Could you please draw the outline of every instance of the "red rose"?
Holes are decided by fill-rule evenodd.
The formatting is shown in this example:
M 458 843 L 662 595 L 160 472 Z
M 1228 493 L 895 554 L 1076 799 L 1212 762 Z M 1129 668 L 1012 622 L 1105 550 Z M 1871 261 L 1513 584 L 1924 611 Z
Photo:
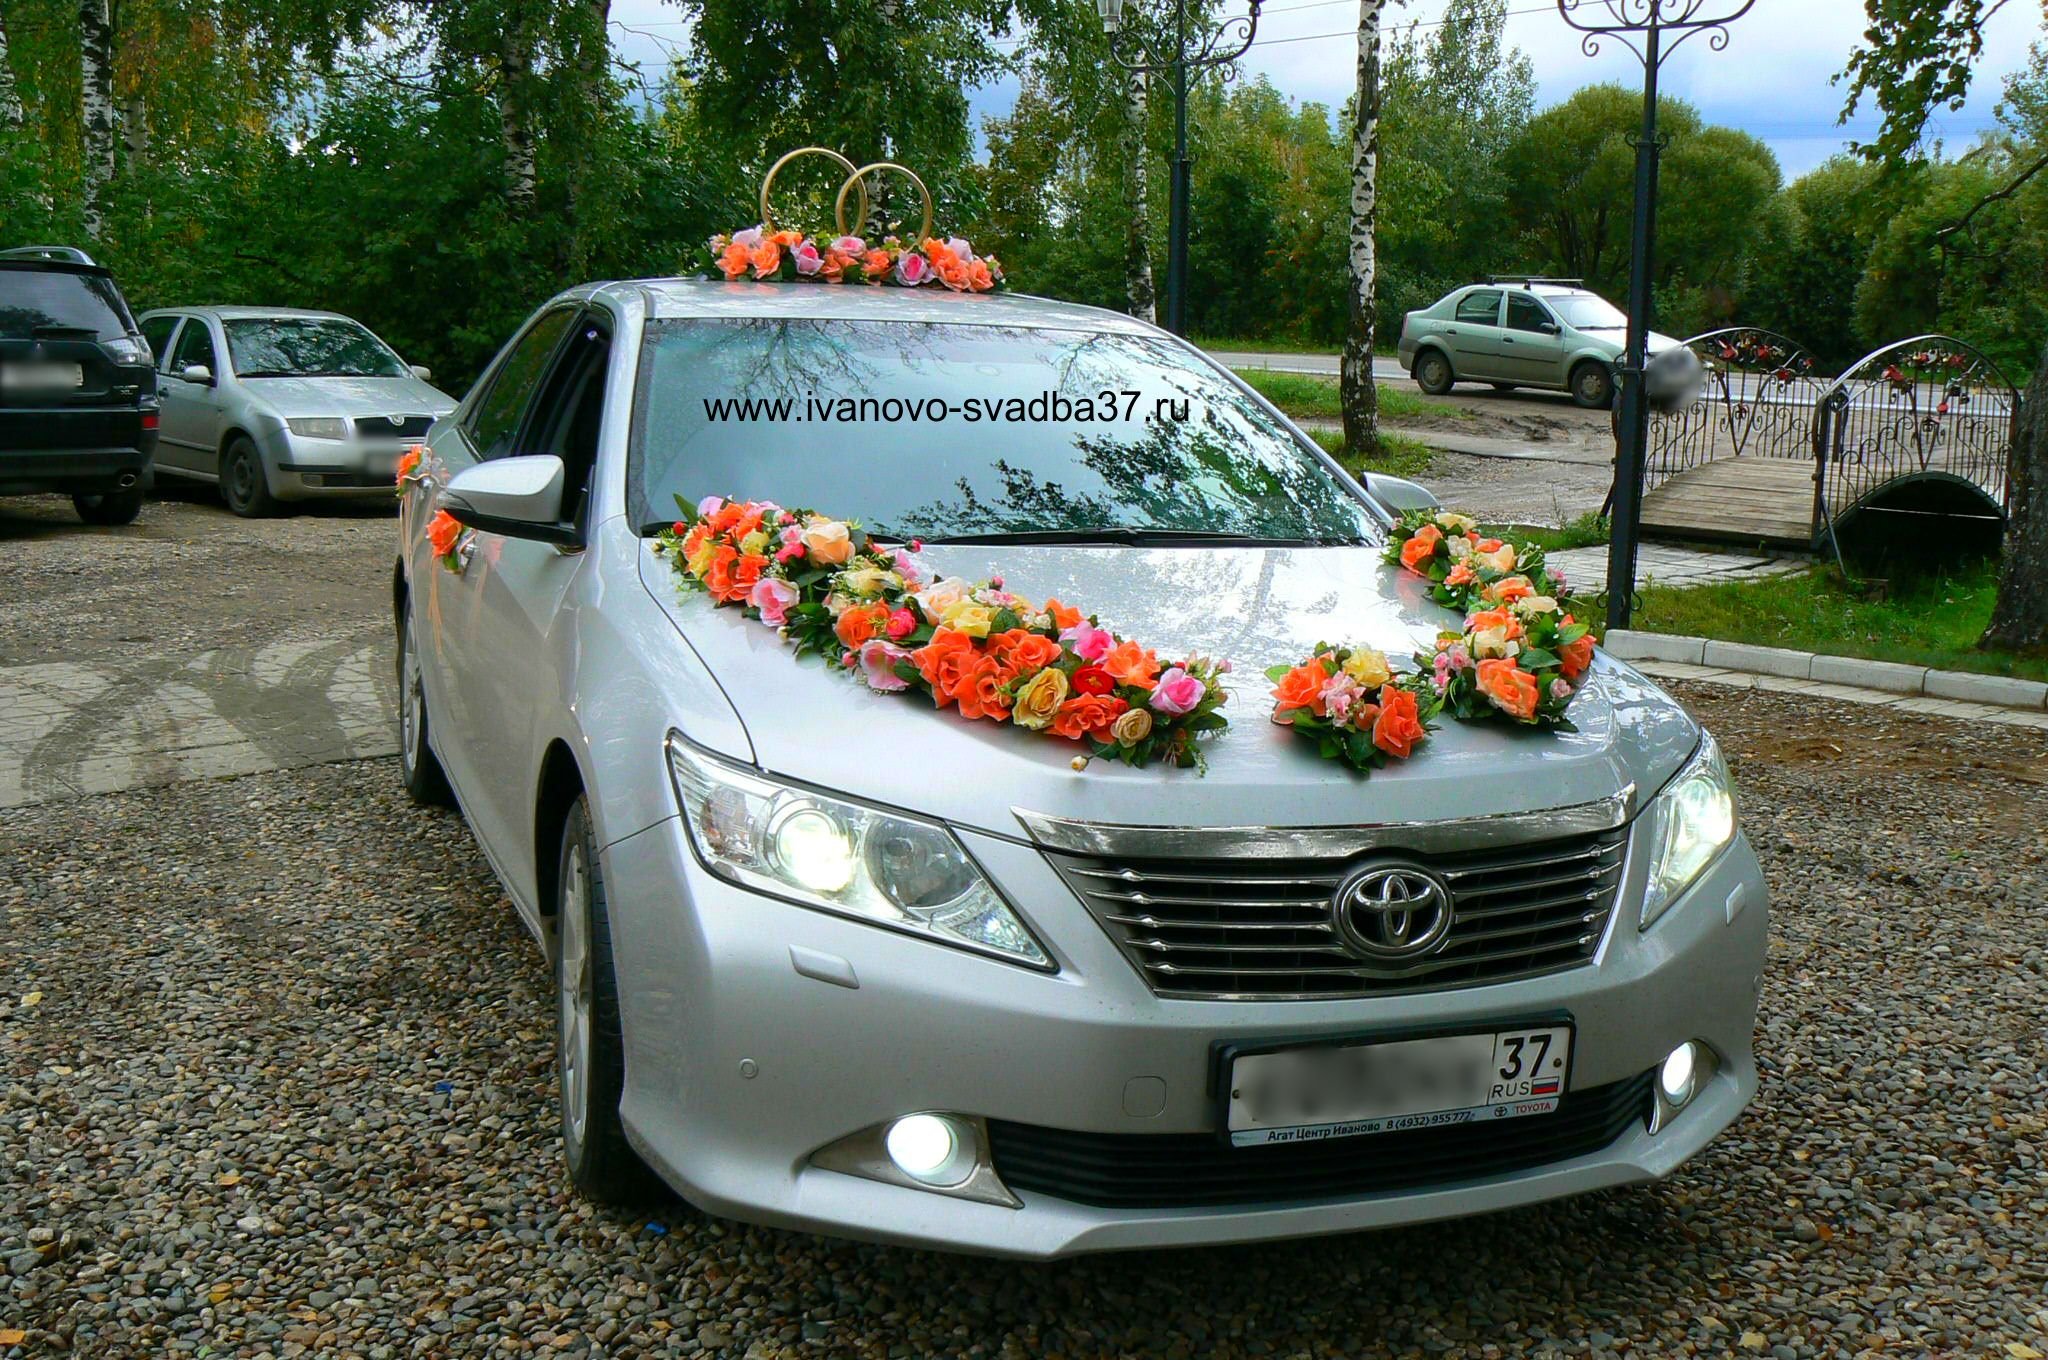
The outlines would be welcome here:
M 1078 668 L 1071 677 L 1071 687 L 1077 694 L 1103 696 L 1111 695 L 1117 686 L 1115 680 L 1099 665 L 1090 664 Z

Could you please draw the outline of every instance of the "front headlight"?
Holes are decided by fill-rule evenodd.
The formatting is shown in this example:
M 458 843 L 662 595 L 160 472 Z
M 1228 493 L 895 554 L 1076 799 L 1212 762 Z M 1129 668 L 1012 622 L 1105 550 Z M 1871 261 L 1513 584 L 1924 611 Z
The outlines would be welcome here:
M 754 771 L 708 755 L 672 732 L 667 743 L 669 766 L 691 844 L 706 869 L 738 885 L 787 900 L 1041 968 L 1050 968 L 1052 961 L 948 829 L 941 824 L 873 808 L 767 778 Z
M 1645 929 L 1655 921 L 1733 838 L 1736 826 L 1736 811 L 1731 780 L 1716 742 L 1703 732 L 1701 746 L 1681 772 L 1660 792 L 1650 808 L 1648 831 L 1653 854 L 1640 923 Z
M 344 440 L 348 433 L 346 421 L 340 418 L 328 417 L 313 418 L 288 418 L 286 424 L 292 434 L 307 438 L 330 440 Z

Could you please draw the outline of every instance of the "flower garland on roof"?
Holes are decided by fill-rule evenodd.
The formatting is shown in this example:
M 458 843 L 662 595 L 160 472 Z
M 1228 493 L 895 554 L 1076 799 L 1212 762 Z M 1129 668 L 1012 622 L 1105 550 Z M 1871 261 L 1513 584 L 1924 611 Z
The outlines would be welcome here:
M 860 236 L 845 234 L 829 237 L 787 229 L 771 231 L 761 224 L 736 233 L 715 235 L 708 241 L 704 275 L 712 279 L 883 285 L 912 288 L 934 283 L 956 292 L 998 292 L 1006 281 L 996 257 L 976 255 L 965 238 L 927 238 L 913 248 L 892 234 L 873 245 Z
M 1199 738 L 1224 730 L 1226 693 L 1217 682 L 1230 663 L 1196 656 L 1163 663 L 1153 650 L 1103 628 L 1095 617 L 1053 598 L 1038 605 L 1004 590 L 1001 577 L 974 584 L 959 578 L 925 579 L 915 540 L 900 548 L 875 542 L 855 523 L 763 502 L 734 501 L 712 496 L 692 507 L 678 498 L 683 517 L 657 535 L 653 550 L 666 558 L 682 583 L 777 630 L 799 655 L 814 651 L 879 693 L 919 692 L 968 718 L 1009 724 L 1087 746 L 1072 762 L 1078 770 L 1094 758 L 1200 767 Z

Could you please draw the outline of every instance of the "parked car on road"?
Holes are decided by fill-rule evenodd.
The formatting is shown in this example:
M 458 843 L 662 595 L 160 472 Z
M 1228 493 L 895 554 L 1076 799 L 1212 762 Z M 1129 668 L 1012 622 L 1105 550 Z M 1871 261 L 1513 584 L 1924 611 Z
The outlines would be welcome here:
M 142 330 L 159 356 L 163 427 L 157 467 L 165 474 L 217 483 L 228 507 L 242 517 L 273 513 L 281 501 L 389 496 L 398 457 L 456 404 L 453 398 L 431 386 L 429 369 L 406 365 L 392 349 L 360 323 L 335 313 L 276 308 L 199 307 L 154 310 L 142 317 Z
M 1580 407 L 1607 408 L 1616 392 L 1615 366 L 1625 351 L 1627 315 L 1574 279 L 1498 278 L 1452 291 L 1429 308 L 1406 313 L 1398 348 L 1399 362 L 1425 392 L 1440 396 L 1460 381 L 1485 382 L 1503 390 L 1525 387 L 1567 391 Z M 1652 357 L 1680 343 L 1653 331 L 1648 340 Z
M 137 518 L 149 480 L 157 439 L 158 407 L 150 352 L 111 273 L 80 249 L 58 246 L 30 246 L 0 251 L 0 495 L 50 493 L 71 495 L 79 517 L 91 524 L 122 525 Z
M 1667 1176 L 1737 1117 L 1758 1088 L 1751 1043 L 1766 936 L 1765 887 L 1713 739 L 1644 676 L 1600 653 L 1573 692 L 1570 731 L 1445 723 L 1421 756 L 1363 779 L 1271 721 L 1265 665 L 1345 636 L 1402 657 L 1458 625 L 1420 580 L 1383 560 L 1394 519 L 1376 498 L 1232 374 L 1177 338 L 1126 316 L 1045 299 L 905 289 L 652 280 L 582 287 L 553 298 L 521 328 L 406 474 L 393 572 L 402 778 L 416 800 L 454 799 L 555 972 L 560 1129 L 571 1182 L 596 1199 L 631 1200 L 657 1177 L 706 1211 L 835 1234 L 1018 1256 L 1296 1237 L 1483 1212 Z M 676 511 L 713 492 L 858 515 L 866 532 L 915 552 L 921 579 L 990 577 L 1022 600 L 1074 600 L 1168 656 L 1229 656 L 1230 726 L 1207 745 L 1207 772 L 1069 764 L 1076 744 L 870 689 L 778 641 L 774 628 L 678 588 Z M 826 416 L 804 409 L 806 392 L 822 403 L 1038 402 L 1054 415 L 995 423 Z M 1107 392 L 1117 401 L 1062 420 L 1057 403 Z M 815 525 L 823 562 L 847 528 Z

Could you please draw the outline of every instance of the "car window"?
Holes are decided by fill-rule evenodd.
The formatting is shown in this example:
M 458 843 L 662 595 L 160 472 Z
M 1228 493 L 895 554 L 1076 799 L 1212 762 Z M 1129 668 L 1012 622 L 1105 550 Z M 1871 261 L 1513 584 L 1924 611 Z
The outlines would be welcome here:
M 651 322 L 640 359 L 628 475 L 628 510 L 637 526 L 675 517 L 676 496 L 731 495 L 857 516 L 871 531 L 894 537 L 1073 531 L 1106 528 L 1229 533 L 1303 540 L 1378 538 L 1369 507 L 1278 417 L 1198 354 L 1148 335 L 913 321 L 708 318 Z
M 204 365 L 218 378 L 220 371 L 209 326 L 200 318 L 192 318 L 179 334 L 175 354 L 168 371 L 175 375 L 190 365 Z
M 99 340 L 117 339 L 134 333 L 133 319 L 111 277 L 101 272 L 42 267 L 0 267 L 0 340 L 30 340 L 47 337 L 53 332 L 85 332 Z
M 1457 305 L 1455 315 L 1457 321 L 1475 324 L 1497 324 L 1502 294 L 1499 290 L 1483 289 L 1467 294 Z
M 1627 315 L 1596 294 L 1584 293 L 1556 298 L 1553 304 L 1566 322 L 1578 330 L 1605 329 L 1626 329 Z
M 170 356 L 171 339 L 180 318 L 173 315 L 153 317 L 141 323 L 141 332 L 151 351 L 153 363 L 162 368 Z
M 611 342 L 601 317 L 587 313 L 579 322 L 542 384 L 517 448 L 520 454 L 554 454 L 564 461 L 563 520 L 580 524 L 598 446 Z
M 1510 293 L 1507 300 L 1506 328 L 1533 332 L 1542 330 L 1546 325 L 1552 323 L 1551 315 L 1545 307 L 1534 299 L 1525 295 Z
M 491 459 L 512 454 L 522 416 L 557 344 L 577 313 L 565 307 L 542 317 L 518 340 L 490 380 L 490 385 L 466 424 L 479 459 Z
M 359 323 L 341 318 L 303 317 L 233 318 L 222 323 L 236 375 L 242 378 L 289 377 L 406 377 L 410 371 L 392 350 Z

